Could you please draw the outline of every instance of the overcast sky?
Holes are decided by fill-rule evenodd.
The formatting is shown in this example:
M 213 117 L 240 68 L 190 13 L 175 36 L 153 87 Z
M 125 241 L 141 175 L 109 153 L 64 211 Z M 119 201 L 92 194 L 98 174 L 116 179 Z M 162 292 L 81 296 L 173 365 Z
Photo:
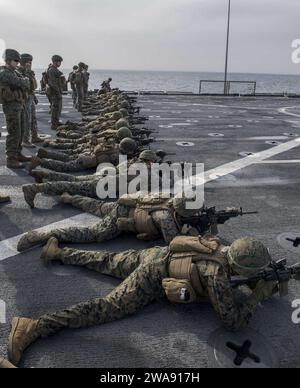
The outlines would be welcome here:
M 49 58 L 56 52 L 65 58 L 64 67 L 68 68 L 82 60 L 90 64 L 91 68 L 106 69 L 167 70 L 200 71 L 224 71 L 225 44 L 228 0 L 25 0 L 0 0 L 0 38 L 6 41 L 7 47 L 15 48 L 22 52 L 34 53 L 36 68 L 44 68 L 49 62 Z M 229 70 L 235 72 L 290 73 L 297 74 L 300 70 L 300 66 L 291 62 L 292 41 L 300 37 L 300 0 L 232 0 L 231 48 Z

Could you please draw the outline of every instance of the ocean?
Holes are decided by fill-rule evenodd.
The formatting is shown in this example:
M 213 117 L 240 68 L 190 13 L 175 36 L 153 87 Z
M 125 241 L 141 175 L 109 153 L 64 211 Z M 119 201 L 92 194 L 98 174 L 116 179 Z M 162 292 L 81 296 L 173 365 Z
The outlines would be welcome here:
M 128 91 L 169 91 L 188 92 L 199 93 L 200 80 L 216 80 L 223 81 L 225 75 L 221 73 L 189 72 L 148 71 L 97 70 L 90 70 L 91 77 L 90 84 L 90 89 L 99 89 L 103 80 L 111 77 L 113 80 L 112 87 Z M 256 89 L 257 93 L 300 93 L 300 75 L 249 74 L 231 73 L 227 78 L 232 81 L 248 81 L 257 83 Z M 204 85 L 203 92 L 218 92 L 222 90 L 223 84 L 209 84 Z M 233 91 L 248 91 L 252 90 L 252 85 L 243 85 L 233 84 Z M 41 79 L 42 70 L 36 70 L 37 78 Z M 67 69 L 61 69 L 66 75 L 71 71 Z

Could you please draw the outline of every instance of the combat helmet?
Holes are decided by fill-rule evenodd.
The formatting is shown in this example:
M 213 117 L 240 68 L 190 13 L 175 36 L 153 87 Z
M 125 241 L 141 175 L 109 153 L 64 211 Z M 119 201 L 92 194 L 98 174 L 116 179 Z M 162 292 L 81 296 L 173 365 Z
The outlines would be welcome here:
M 127 120 L 123 118 L 119 120 L 118 120 L 116 124 L 115 125 L 115 126 L 117 130 L 123 127 L 128 127 L 129 129 L 129 124 Z
M 63 58 L 59 55 L 54 55 L 52 58 L 52 62 L 63 62 Z
M 139 155 L 139 159 L 143 161 L 149 162 L 153 162 L 153 163 L 157 162 L 158 159 L 156 153 L 150 150 L 145 150 Z
M 123 108 L 122 108 L 118 111 L 121 113 L 123 118 L 129 117 L 129 113 L 127 109 Z
M 192 198 L 188 198 L 184 195 L 180 196 L 179 195 L 177 196 L 171 200 L 171 203 L 174 209 L 179 216 L 184 217 L 191 217 L 195 215 L 199 212 L 200 209 L 189 209 L 187 206 L 188 201 L 189 203 L 193 202 L 193 199 Z
M 253 238 L 248 237 L 241 239 L 237 240 L 232 244 L 227 253 L 229 264 L 233 267 L 234 271 L 243 276 L 249 276 L 254 275 L 266 269 L 270 264 L 272 260 L 271 256 L 268 249 L 259 241 Z
M 3 56 L 3 59 L 7 61 L 16 61 L 20 62 L 21 58 L 19 52 L 13 49 L 6 49 Z
M 121 140 L 127 138 L 131 138 L 133 137 L 132 133 L 130 129 L 126 127 L 121 127 L 123 128 L 120 128 L 117 132 L 118 139 Z
M 113 111 L 112 118 L 112 119 L 116 121 L 120 120 L 123 116 L 122 115 L 119 111 L 115 111 L 114 113 Z
M 121 106 L 121 108 L 128 109 L 130 108 L 130 104 L 126 101 L 124 101 L 120 104 Z
M 136 150 L 136 143 L 133 139 L 129 138 L 126 138 L 122 140 L 119 146 L 120 150 L 123 154 L 127 154 L 128 155 L 133 154 Z

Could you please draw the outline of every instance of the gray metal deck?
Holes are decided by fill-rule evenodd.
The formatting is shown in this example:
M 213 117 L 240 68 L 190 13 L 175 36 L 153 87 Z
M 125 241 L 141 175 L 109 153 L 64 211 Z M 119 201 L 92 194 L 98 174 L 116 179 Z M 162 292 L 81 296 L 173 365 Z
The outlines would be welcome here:
M 206 203 L 222 208 L 229 206 L 241 206 L 246 210 L 259 210 L 259 215 L 235 219 L 220 228 L 221 236 L 229 241 L 248 235 L 257 237 L 267 244 L 275 259 L 288 258 L 290 264 L 300 260 L 300 248 L 293 248 L 292 244 L 285 249 L 278 243 L 278 237 L 285 233 L 293 233 L 300 237 L 300 206 L 299 202 L 300 184 L 300 113 L 299 100 L 283 98 L 235 98 L 180 96 L 151 96 L 139 96 L 139 102 L 143 107 L 142 114 L 150 117 L 149 127 L 159 130 L 158 140 L 152 147 L 176 153 L 171 159 L 175 161 L 204 162 L 211 180 L 206 186 Z M 137 315 L 118 322 L 87 330 L 67 331 L 53 338 L 39 341 L 26 352 L 22 367 L 119 367 L 209 367 L 210 337 L 221 325 L 210 306 L 172 306 L 153 304 Z M 61 205 L 53 198 L 39 196 L 36 210 L 29 209 L 22 196 L 21 185 L 33 181 L 24 171 L 16 173 L 5 168 L 4 148 L 5 134 L 0 138 L 0 191 L 12 195 L 13 203 L 0 206 L 0 299 L 6 303 L 6 323 L 0 323 L 0 355 L 6 355 L 6 343 L 9 332 L 9 322 L 14 315 L 38 318 L 41 314 L 63 308 L 71 304 L 107 294 L 119 282 L 83 269 L 55 266 L 51 269 L 45 268 L 39 260 L 40 248 L 21 255 L 14 251 L 16 237 L 29 230 L 62 221 L 67 225 L 70 218 L 79 215 L 79 211 Z M 299 327 L 292 322 L 292 301 L 300 298 L 300 284 L 292 282 L 289 297 L 283 299 L 275 298 L 258 310 L 251 327 L 269 341 L 279 359 L 280 367 L 298 367 L 300 363 L 300 340 Z M 125 249 L 149 247 L 152 243 L 143 243 L 130 238 L 122 238 L 110 243 L 81 247 L 85 249 L 108 249 L 121 251 Z M 41 96 L 38 115 L 40 131 L 50 135 L 48 110 L 46 99 Z M 241 152 L 259 153 L 271 149 L 269 160 L 256 156 L 243 168 Z M 70 97 L 65 97 L 63 119 L 80 119 L 73 110 Z M 192 142 L 193 147 L 179 147 L 178 142 Z M 0 127 L 5 126 L 4 115 L 0 112 Z M 233 170 L 224 165 L 236 161 Z M 281 144 L 267 142 L 286 143 L 284 153 Z M 217 138 L 210 134 L 223 134 Z

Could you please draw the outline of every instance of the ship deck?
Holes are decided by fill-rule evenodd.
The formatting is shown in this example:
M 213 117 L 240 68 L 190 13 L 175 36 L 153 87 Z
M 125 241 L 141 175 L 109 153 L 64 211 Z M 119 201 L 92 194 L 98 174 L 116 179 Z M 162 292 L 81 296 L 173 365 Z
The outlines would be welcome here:
M 259 211 L 258 215 L 237 218 L 220 227 L 220 236 L 228 242 L 244 236 L 256 236 L 269 247 L 274 259 L 287 258 L 290 265 L 300 261 L 300 247 L 294 247 L 286 238 L 300 237 L 300 206 L 299 202 L 300 184 L 300 104 L 298 99 L 262 97 L 210 97 L 169 95 L 146 95 L 138 97 L 138 104 L 142 106 L 141 115 L 149 116 L 148 127 L 158 131 L 157 140 L 151 147 L 177 154 L 167 158 L 173 161 L 200 162 L 205 164 L 207 183 L 205 189 L 206 204 L 222 209 L 226 207 L 242 207 L 246 211 Z M 83 367 L 110 368 L 133 367 L 199 368 L 218 365 L 213 356 L 214 338 L 219 338 L 220 322 L 209 305 L 173 306 L 155 303 L 136 315 L 120 321 L 86 330 L 65 331 L 52 338 L 39 341 L 27 351 L 21 366 L 26 368 L 51 367 Z M 119 282 L 84 269 L 55 265 L 45 269 L 40 259 L 41 248 L 19 255 L 16 250 L 16 244 L 21 235 L 31 229 L 94 223 L 96 219 L 60 203 L 57 199 L 39 195 L 34 210 L 29 208 L 23 198 L 21 186 L 34 181 L 25 171 L 15 172 L 5 168 L 5 116 L 0 112 L 0 191 L 12 196 L 12 204 L 0 205 L 0 300 L 5 303 L 6 318 L 2 313 L 0 324 L 0 355 L 6 356 L 10 322 L 13 316 L 38 317 L 47 312 L 52 312 L 70 305 L 108 294 Z M 290 283 L 290 296 L 281 299 L 277 296 L 259 308 L 248 330 L 239 334 L 235 340 L 239 343 L 250 338 L 263 366 L 296 367 L 300 366 L 300 341 L 299 328 L 292 320 L 292 302 L 300 298 L 300 285 L 294 281 Z M 106 249 L 115 251 L 146 248 L 163 242 L 142 242 L 128 236 L 109 243 L 75 246 L 88 250 Z M 47 102 L 45 96 L 39 96 L 38 120 L 41 133 L 51 135 Z M 70 96 L 64 96 L 63 120 L 80 120 L 79 115 L 73 110 Z M 222 349 L 227 366 L 233 366 L 234 354 Z M 221 338 L 232 340 L 233 334 L 222 332 Z M 267 349 L 278 358 L 271 362 Z M 243 366 L 253 367 L 253 363 L 248 360 Z M 266 340 L 266 348 L 262 346 Z

